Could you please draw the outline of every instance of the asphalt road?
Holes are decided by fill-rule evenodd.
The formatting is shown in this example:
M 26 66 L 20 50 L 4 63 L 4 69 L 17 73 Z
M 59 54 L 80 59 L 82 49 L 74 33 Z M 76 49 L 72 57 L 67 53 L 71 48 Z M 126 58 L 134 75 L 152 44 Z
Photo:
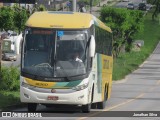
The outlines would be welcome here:
M 2 61 L 2 66 L 8 66 L 6 67 L 15 66 L 19 66 L 20 64 L 20 55 L 17 55 L 17 60 L 15 61 L 6 61 L 2 60 L 1 63 Z
M 123 80 L 117 82 L 113 82 L 112 91 L 111 97 L 107 102 L 106 108 L 103 110 L 94 109 L 90 110 L 93 112 L 86 114 L 88 113 L 81 113 L 80 108 L 81 107 L 63 106 L 57 106 L 49 108 L 47 108 L 43 105 L 39 105 L 38 110 L 36 111 L 44 113 L 43 112 L 47 113 L 43 116 L 55 116 L 55 117 L 51 119 L 65 119 L 68 117 L 67 119 L 75 119 L 75 118 L 80 120 L 87 119 L 97 119 L 97 117 L 100 117 L 100 119 L 106 119 L 107 116 L 112 116 L 107 118 L 108 120 L 117 119 L 118 116 L 122 118 L 118 118 L 118 120 L 128 120 L 127 114 L 133 119 L 133 117 L 134 113 L 138 114 L 146 111 L 147 113 L 148 114 L 152 112 L 155 116 L 156 114 L 160 116 L 160 104 L 160 51 L 160 43 L 159 43 L 155 50 L 145 62 L 135 71 L 131 74 L 129 75 Z M 27 108 L 23 108 L 17 109 L 16 108 L 12 111 L 23 112 L 27 112 Z M 148 120 L 152 119 L 152 117 L 148 118 L 149 117 L 143 117 L 142 120 Z M 152 120 L 160 119 L 160 118 L 156 117 Z M 126 111 L 131 111 L 131 113 L 130 113 Z M 65 118 L 61 118 L 62 116 L 65 117 Z M 140 120 L 136 117 L 135 119 L 136 119 Z M 125 117 L 124 119 L 123 116 Z
M 126 8 L 129 2 L 120 2 L 115 5 L 117 7 Z M 139 3 L 143 2 L 140 0 L 130 0 L 130 2 L 132 2 L 135 6 L 137 8 Z
M 114 2 L 110 5 L 110 4 L 107 6 L 110 6 L 118 8 L 127 8 L 128 3 L 131 2 L 134 4 L 135 9 L 138 9 L 138 6 L 140 2 L 141 4 L 142 0 L 131 0 L 128 2 L 121 2 L 119 1 L 118 3 L 118 0 L 114 0 L 116 1 Z M 101 7 L 98 6 L 92 7 L 92 14 L 97 17 L 99 17 L 99 12 L 101 9 L 101 8 L 104 4 L 107 5 L 107 2 L 108 1 L 104 0 L 105 1 L 101 2 Z M 147 9 L 149 9 L 149 7 L 147 4 Z
M 131 2 L 134 4 L 134 9 L 138 9 L 138 8 L 139 3 L 142 3 L 142 0 L 131 0 L 128 2 L 119 2 L 115 5 L 114 6 L 114 7 L 123 8 L 127 8 L 128 3 Z M 150 10 L 150 8 L 149 4 L 146 4 L 147 11 L 148 10 Z

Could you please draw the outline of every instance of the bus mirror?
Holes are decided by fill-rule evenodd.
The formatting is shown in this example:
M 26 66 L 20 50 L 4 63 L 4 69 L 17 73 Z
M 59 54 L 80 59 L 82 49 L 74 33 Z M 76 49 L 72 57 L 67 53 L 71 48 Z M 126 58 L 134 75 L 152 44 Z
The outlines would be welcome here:
M 89 47 L 89 57 L 94 57 L 95 53 L 95 39 L 93 35 L 91 35 Z

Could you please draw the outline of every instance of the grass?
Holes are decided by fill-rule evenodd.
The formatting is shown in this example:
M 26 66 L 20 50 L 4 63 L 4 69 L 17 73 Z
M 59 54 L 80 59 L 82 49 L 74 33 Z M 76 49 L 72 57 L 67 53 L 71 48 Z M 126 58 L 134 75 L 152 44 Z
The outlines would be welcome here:
M 148 13 L 145 17 L 144 26 L 144 31 L 141 33 L 137 33 L 135 36 L 135 40 L 144 40 L 144 45 L 141 49 L 141 51 L 137 52 L 133 52 L 120 54 L 120 56 L 114 60 L 113 76 L 113 80 L 118 80 L 123 79 L 126 75 L 130 73 L 139 67 L 139 65 L 143 63 L 143 62 L 152 52 L 154 50 L 160 39 L 160 25 L 158 21 L 159 20 L 152 21 L 151 18 L 152 13 Z
M 19 75 L 20 75 L 19 71 L 17 67 L 12 67 L 14 66 L 8 67 L 2 66 L 0 75 L 1 73 L 0 78 L 0 109 L 3 109 L 9 106 L 13 105 L 20 104 L 20 99 L 19 84 Z
M 0 91 L 0 99 L 1 97 L 0 102 L 0 109 L 2 109 L 8 106 L 19 104 L 20 104 L 20 92 L 18 91 L 14 92 L 10 91 Z
M 99 5 L 97 4 L 101 1 L 99 0 L 92 0 L 92 5 L 94 6 Z M 90 0 L 80 0 L 80 1 L 85 3 L 89 5 L 90 5 Z

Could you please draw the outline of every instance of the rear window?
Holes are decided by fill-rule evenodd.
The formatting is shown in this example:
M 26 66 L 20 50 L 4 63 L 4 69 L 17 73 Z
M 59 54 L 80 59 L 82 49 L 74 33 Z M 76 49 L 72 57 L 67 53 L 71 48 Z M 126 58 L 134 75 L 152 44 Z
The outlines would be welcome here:
M 133 3 L 129 3 L 128 5 L 133 5 Z
M 145 3 L 140 3 L 139 6 L 145 6 Z

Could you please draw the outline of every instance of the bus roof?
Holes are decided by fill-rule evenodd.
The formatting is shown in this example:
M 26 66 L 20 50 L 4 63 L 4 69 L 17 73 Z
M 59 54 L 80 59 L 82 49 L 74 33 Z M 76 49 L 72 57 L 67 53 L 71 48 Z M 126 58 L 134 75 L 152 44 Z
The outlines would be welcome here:
M 32 15 L 30 17 L 26 23 L 26 26 L 30 27 L 47 28 L 52 28 L 69 29 L 75 29 L 88 28 L 93 24 L 94 24 L 102 28 L 103 29 L 108 30 L 106 31 L 111 32 L 111 29 L 108 27 L 98 19 L 94 16 L 90 14 L 85 13 L 71 12 L 65 12 L 49 11 L 46 11 L 42 12 L 36 12 Z

